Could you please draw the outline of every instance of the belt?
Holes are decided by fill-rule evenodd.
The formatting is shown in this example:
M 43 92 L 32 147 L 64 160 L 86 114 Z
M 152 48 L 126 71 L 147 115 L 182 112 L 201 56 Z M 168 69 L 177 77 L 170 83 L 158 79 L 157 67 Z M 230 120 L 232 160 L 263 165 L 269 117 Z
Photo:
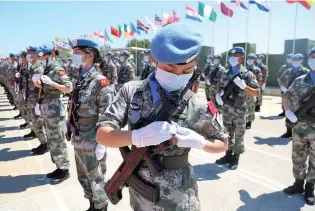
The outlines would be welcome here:
M 165 169 L 178 169 L 186 167 L 189 164 L 188 159 L 188 154 L 183 154 L 185 155 L 175 156 L 158 156 L 153 160 L 156 160 L 160 167 L 160 168 Z
M 99 118 L 98 116 L 94 116 L 94 117 L 78 118 L 76 122 L 74 123 L 78 124 L 82 124 L 84 125 L 91 124 L 96 124 L 98 122 Z

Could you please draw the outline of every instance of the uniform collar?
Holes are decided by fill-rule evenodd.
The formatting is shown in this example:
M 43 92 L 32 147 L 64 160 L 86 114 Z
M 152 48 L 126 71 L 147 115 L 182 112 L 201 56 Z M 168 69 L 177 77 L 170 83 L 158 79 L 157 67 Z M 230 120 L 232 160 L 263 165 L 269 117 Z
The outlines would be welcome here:
M 152 97 L 152 100 L 154 104 L 158 103 L 160 99 L 160 95 L 157 90 L 160 88 L 162 88 L 162 90 L 166 93 L 166 95 L 170 94 L 172 92 L 166 91 L 168 90 L 163 89 L 157 80 L 155 78 L 155 72 L 152 72 L 149 76 L 148 78 L 149 82 L 150 89 Z
M 80 74 L 80 79 L 82 79 L 86 77 L 88 75 L 90 75 L 86 73 L 90 73 L 94 71 L 91 70 L 94 68 L 95 69 L 94 65 L 92 65 L 89 69 L 85 70 L 82 70 Z

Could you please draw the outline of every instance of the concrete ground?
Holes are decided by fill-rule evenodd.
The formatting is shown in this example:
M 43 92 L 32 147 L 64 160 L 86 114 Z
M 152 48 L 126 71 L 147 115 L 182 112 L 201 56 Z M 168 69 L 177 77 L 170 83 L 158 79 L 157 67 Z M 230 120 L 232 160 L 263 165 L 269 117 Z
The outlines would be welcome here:
M 256 114 L 256 119 L 251 130 L 247 130 L 245 138 L 246 152 L 241 156 L 239 168 L 233 172 L 222 166 L 218 166 L 213 162 L 224 154 L 208 154 L 200 150 L 193 149 L 190 154 L 190 161 L 194 168 L 199 188 L 199 194 L 203 210 L 210 211 L 282 211 L 315 210 L 315 207 L 304 205 L 303 196 L 299 195 L 289 197 L 282 193 L 282 189 L 293 183 L 291 156 L 291 140 L 278 138 L 285 131 L 284 119 L 277 116 L 281 111 L 280 98 L 276 97 L 264 96 L 264 104 L 260 112 Z M 31 155 L 30 150 L 39 144 L 38 140 L 25 141 L 20 138 L 31 130 L 29 129 L 20 130 L 18 126 L 25 120 L 14 120 L 13 116 L 17 115 L 18 111 L 13 111 L 2 91 L 0 89 L 0 211 L 32 211 L 79 211 L 86 210 L 90 204 L 83 196 L 83 191 L 77 179 L 72 145 L 68 142 L 68 149 L 71 160 L 71 177 L 63 183 L 58 185 L 50 185 L 45 175 L 55 169 L 50 159 L 49 153 L 39 156 Z M 111 176 L 120 164 L 122 160 L 118 149 L 108 149 L 108 163 L 107 179 Z M 123 198 L 117 206 L 109 205 L 109 211 L 130 211 L 128 191 L 126 187 L 123 192 Z M 198 96 L 204 98 L 204 92 L 202 88 Z

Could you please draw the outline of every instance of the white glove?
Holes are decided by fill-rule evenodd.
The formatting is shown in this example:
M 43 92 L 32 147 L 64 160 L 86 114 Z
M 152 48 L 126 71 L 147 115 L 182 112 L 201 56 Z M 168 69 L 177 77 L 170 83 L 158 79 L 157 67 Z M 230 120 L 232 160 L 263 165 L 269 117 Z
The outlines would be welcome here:
M 165 121 L 158 121 L 150 124 L 142 128 L 135 130 L 132 131 L 132 144 L 139 148 L 140 147 L 144 147 L 153 145 L 157 145 L 165 141 L 169 140 L 172 136 L 176 134 L 176 125 L 172 125 L 172 124 Z
M 235 84 L 241 88 L 242 90 L 246 88 L 247 85 L 246 85 L 244 80 L 239 78 L 238 76 L 233 80 Z
M 291 111 L 293 110 L 288 109 L 286 110 L 285 111 L 285 115 L 292 123 L 296 123 L 298 120 L 298 119 L 294 113 L 294 112 Z
M 264 82 L 261 87 L 262 90 L 264 90 L 266 86 L 266 84 Z
M 64 120 L 64 133 L 67 133 L 68 131 L 67 118 Z
M 103 159 L 106 152 L 106 147 L 104 145 L 98 144 L 97 145 L 95 151 L 95 155 L 97 159 L 97 160 L 101 160 Z
M 216 96 L 216 101 L 218 104 L 219 105 L 223 105 L 223 101 L 221 95 L 222 94 L 217 93 Z
M 15 73 L 15 77 L 18 78 L 20 77 L 20 73 L 16 72 L 18 73 Z
M 281 86 L 280 89 L 281 87 L 282 92 L 286 93 L 288 90 L 285 86 Z
M 35 74 L 32 76 L 32 80 L 34 83 L 38 81 L 39 79 L 40 81 L 40 79 L 42 75 L 43 74 Z
M 23 97 L 23 99 L 26 100 L 26 94 L 24 92 Z
M 178 147 L 193 148 L 202 149 L 205 147 L 206 143 L 207 140 L 205 138 L 194 131 L 190 129 L 178 126 L 177 127 L 177 132 L 176 137 L 178 141 L 177 144 Z
M 35 114 L 39 116 L 41 115 L 40 107 L 38 103 L 36 103 L 35 108 Z
M 41 79 L 44 84 L 51 85 L 53 82 L 48 76 L 44 75 L 43 76 L 42 74 Z

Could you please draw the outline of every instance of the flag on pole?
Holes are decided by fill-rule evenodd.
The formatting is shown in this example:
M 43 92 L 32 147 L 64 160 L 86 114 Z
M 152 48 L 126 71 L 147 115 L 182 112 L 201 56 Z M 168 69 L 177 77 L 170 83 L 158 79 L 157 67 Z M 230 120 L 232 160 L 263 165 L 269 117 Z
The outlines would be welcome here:
M 104 38 L 104 36 L 103 32 L 99 31 L 98 32 L 94 32 L 94 34 L 96 37 L 97 38 L 101 40 L 105 39 Z
M 122 28 L 120 24 L 118 27 L 118 31 L 121 37 L 122 33 Z
M 148 33 L 149 27 L 146 26 L 138 20 L 137 21 L 137 29 L 144 31 L 146 33 Z
M 173 17 L 165 13 L 163 13 L 164 25 L 169 23 L 173 23 Z
M 180 18 L 177 14 L 175 10 L 173 8 L 173 22 L 179 22 Z
M 163 22 L 161 18 L 157 15 L 155 13 L 155 25 L 159 26 L 163 26 Z
M 247 6 L 244 4 L 243 0 L 231 0 L 231 3 L 235 3 L 237 7 L 238 7 L 243 10 L 248 10 Z
M 129 26 L 126 24 L 124 24 L 124 34 L 126 38 L 130 35 L 131 36 L 133 36 L 134 32 L 130 30 Z
M 111 27 L 111 34 L 119 38 L 121 37 L 121 35 L 117 29 L 113 27 Z
M 146 15 L 145 17 L 145 21 L 146 19 L 147 24 L 152 30 L 155 35 L 156 32 L 156 27 L 147 17 Z
M 186 18 L 192 20 L 200 22 L 202 22 L 202 17 L 199 15 L 197 10 L 191 7 L 187 6 L 186 7 Z
M 104 30 L 104 40 L 110 42 L 114 44 L 114 43 L 110 37 L 106 30 Z
M 314 3 L 315 5 L 315 0 L 286 0 L 286 2 L 290 4 L 298 2 L 299 3 L 304 7 L 309 10 L 312 6 Z
M 135 32 L 140 35 L 140 32 L 131 21 L 130 23 L 130 27 L 131 31 Z
M 209 20 L 215 22 L 217 17 L 217 14 L 216 13 L 211 6 L 203 4 L 204 3 L 199 2 L 198 7 L 198 13 L 200 16 L 208 18 Z
M 232 17 L 234 12 L 234 11 L 226 6 L 222 1 L 223 0 L 217 0 L 217 3 L 220 5 L 221 11 L 223 14 L 229 17 Z
M 257 6 L 259 10 L 266 12 L 269 12 L 270 10 L 270 4 L 265 0 L 249 0 L 249 4 L 256 4 L 256 6 Z

